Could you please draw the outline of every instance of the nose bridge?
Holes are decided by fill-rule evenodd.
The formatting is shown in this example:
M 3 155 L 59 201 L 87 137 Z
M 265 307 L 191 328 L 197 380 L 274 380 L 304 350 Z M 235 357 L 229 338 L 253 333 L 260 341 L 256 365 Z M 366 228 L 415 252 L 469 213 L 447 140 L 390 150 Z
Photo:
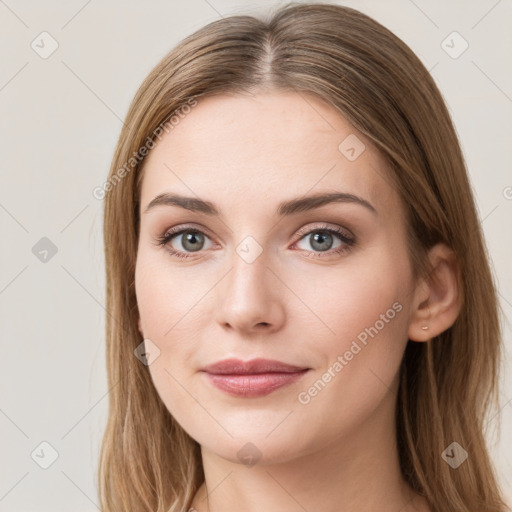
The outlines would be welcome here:
M 262 296 L 268 294 L 267 286 L 270 270 L 266 267 L 271 263 L 269 260 L 269 249 L 264 249 L 251 235 L 243 239 L 235 248 L 231 260 L 231 265 L 232 269 L 228 278 L 229 294 L 238 301 L 242 301 L 246 298 L 252 300 L 260 300 Z

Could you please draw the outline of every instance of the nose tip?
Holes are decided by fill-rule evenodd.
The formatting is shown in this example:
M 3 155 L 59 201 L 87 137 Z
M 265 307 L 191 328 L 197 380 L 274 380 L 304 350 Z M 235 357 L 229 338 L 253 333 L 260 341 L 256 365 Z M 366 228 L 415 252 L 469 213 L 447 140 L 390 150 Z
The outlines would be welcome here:
M 275 276 L 269 270 L 264 259 L 260 257 L 251 263 L 248 263 L 242 259 L 238 259 L 231 270 L 223 285 L 219 287 L 218 307 L 216 313 L 218 322 L 224 327 L 246 332 L 276 330 L 284 321 L 284 310 L 281 298 L 279 294 Z

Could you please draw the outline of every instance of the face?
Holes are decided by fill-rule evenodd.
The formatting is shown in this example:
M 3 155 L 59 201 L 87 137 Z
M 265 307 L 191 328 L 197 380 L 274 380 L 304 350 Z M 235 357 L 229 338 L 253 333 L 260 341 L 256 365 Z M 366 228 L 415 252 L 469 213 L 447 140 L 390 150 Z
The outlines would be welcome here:
M 228 95 L 200 99 L 197 105 L 152 149 L 146 159 L 141 192 L 140 231 L 136 269 L 136 293 L 140 317 L 139 326 L 149 352 L 156 346 L 159 354 L 148 367 L 157 392 L 174 418 L 202 447 L 232 461 L 242 461 L 240 449 L 253 450 L 261 463 L 291 459 L 356 437 L 359 432 L 376 432 L 393 412 L 398 370 L 406 344 L 413 276 L 407 252 L 405 214 L 379 154 L 338 112 L 311 95 L 275 92 L 252 96 Z M 251 395 L 220 389 L 202 368 L 227 358 L 275 360 L 308 370 L 292 375 L 230 380 L 255 389 L 261 381 L 286 385 Z M 338 194 L 338 200 L 305 201 L 308 197 Z M 192 198 L 187 201 L 165 199 L 149 204 L 163 194 Z

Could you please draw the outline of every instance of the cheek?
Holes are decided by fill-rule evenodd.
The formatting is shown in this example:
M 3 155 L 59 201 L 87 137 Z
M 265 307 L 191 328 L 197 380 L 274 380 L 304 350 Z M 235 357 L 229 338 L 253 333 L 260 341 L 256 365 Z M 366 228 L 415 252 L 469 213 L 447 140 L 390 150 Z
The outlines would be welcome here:
M 175 266 L 170 266 L 163 249 L 157 255 L 149 254 L 143 250 L 138 255 L 135 274 L 135 285 L 138 308 L 145 337 L 153 336 L 165 343 L 173 338 L 198 317 L 198 305 L 211 277 L 206 276 L 200 267 L 181 269 Z
M 397 309 L 405 310 L 404 302 L 407 298 L 410 276 L 406 257 L 396 254 L 385 246 L 381 245 L 352 258 L 349 256 L 343 264 L 335 267 L 302 265 L 285 274 L 283 280 L 293 284 L 289 287 L 298 291 L 299 300 L 291 295 L 289 303 L 289 314 L 294 317 L 294 322 L 313 333 L 314 326 L 318 332 L 317 340 L 325 340 L 325 353 L 332 357 L 333 351 L 342 350 L 361 333 L 363 339 L 365 330 L 377 324 L 380 338 L 392 339 L 405 329 L 404 312 L 400 315 Z
M 190 396 L 188 392 L 194 393 L 187 381 L 197 368 L 197 354 L 199 349 L 201 334 L 208 327 L 204 324 L 210 316 L 202 314 L 201 299 L 207 289 L 211 288 L 211 276 L 202 276 L 200 270 L 179 271 L 175 268 L 170 268 L 164 257 L 156 257 L 140 251 L 138 256 L 135 274 L 135 285 L 137 302 L 144 336 L 157 346 L 159 355 L 148 367 L 153 382 L 160 397 L 170 412 L 179 419 L 190 403 Z
M 346 389 L 364 388 L 373 377 L 372 370 L 385 382 L 389 384 L 398 370 L 407 339 L 407 305 L 410 275 L 407 260 L 391 252 L 381 250 L 368 255 L 337 269 L 323 269 L 329 273 L 310 281 L 304 280 L 302 291 L 309 307 L 316 314 L 313 320 L 327 334 L 316 337 L 314 350 L 321 356 L 319 360 L 323 367 L 318 371 L 326 371 L 341 355 L 342 360 L 337 367 L 340 371 L 330 370 L 336 374 L 332 387 L 340 386 Z M 312 333 L 312 322 L 301 326 Z
M 302 387 L 298 402 L 313 415 L 317 415 L 333 428 L 333 436 L 341 424 L 350 429 L 371 414 L 394 386 L 407 341 L 409 273 L 407 260 L 381 250 L 380 256 L 358 261 L 348 270 L 333 273 L 320 298 L 316 298 L 311 306 L 334 333 L 322 338 L 315 348 L 322 357 L 323 364 Z
M 164 322 L 148 303 L 141 307 L 141 316 L 143 320 L 143 326 L 145 342 L 145 351 L 151 353 L 152 349 L 158 355 L 147 367 L 156 392 L 168 411 L 181 423 L 180 419 L 186 416 L 187 405 L 190 406 L 190 395 L 184 391 L 190 387 L 187 382 L 189 378 L 187 365 L 182 363 L 187 360 L 187 347 L 183 343 L 175 342 L 176 333 L 173 328 L 166 336 L 165 334 L 175 322 Z

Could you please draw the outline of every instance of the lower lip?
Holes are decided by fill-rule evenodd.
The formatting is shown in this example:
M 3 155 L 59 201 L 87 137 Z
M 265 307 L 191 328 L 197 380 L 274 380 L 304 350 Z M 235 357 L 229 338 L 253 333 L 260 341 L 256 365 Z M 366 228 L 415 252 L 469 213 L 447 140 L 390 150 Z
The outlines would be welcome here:
M 275 373 L 257 374 L 235 375 L 206 374 L 211 383 L 218 388 L 232 395 L 242 397 L 259 397 L 267 395 L 276 390 L 292 383 L 301 378 L 308 370 L 290 373 Z

